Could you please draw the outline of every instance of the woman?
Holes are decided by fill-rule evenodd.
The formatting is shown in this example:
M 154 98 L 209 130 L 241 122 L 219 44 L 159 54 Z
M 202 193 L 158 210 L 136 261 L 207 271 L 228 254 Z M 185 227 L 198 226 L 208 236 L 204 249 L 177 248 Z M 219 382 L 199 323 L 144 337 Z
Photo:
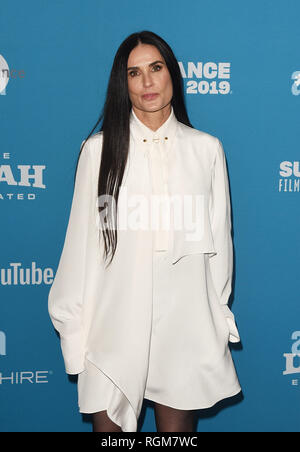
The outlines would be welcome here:
M 233 315 L 227 304 L 230 293 L 233 264 L 229 191 L 224 150 L 218 138 L 192 127 L 185 108 L 181 75 L 177 61 L 168 44 L 153 32 L 143 31 L 129 36 L 120 46 L 114 59 L 103 113 L 91 133 L 82 144 L 78 162 L 72 205 L 64 246 L 55 278 L 49 293 L 49 314 L 59 335 L 67 374 L 78 374 L 78 400 L 80 413 L 93 413 L 93 431 L 137 431 L 137 423 L 144 398 L 154 402 L 157 431 L 194 431 L 195 410 L 210 407 L 220 400 L 234 395 L 241 391 L 227 341 L 236 342 L 240 341 Z M 101 132 L 91 135 L 103 116 Z

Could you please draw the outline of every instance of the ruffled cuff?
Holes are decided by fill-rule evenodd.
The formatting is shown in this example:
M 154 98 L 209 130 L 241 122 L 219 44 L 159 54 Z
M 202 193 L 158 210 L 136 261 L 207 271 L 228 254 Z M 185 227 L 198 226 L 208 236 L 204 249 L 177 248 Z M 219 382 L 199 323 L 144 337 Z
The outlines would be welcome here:
M 230 333 L 229 340 L 229 342 L 233 343 L 237 343 L 240 342 L 240 338 L 238 330 L 235 322 L 235 318 L 233 313 L 232 312 L 229 308 L 227 304 L 225 305 L 221 305 L 224 315 L 226 318 L 228 325 Z

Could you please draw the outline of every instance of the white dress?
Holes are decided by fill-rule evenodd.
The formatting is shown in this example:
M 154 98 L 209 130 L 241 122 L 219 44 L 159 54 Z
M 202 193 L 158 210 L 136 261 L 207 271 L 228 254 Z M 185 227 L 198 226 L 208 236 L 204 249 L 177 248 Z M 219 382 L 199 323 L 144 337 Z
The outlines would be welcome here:
M 163 195 L 164 204 L 154 212 L 153 207 L 148 218 L 159 218 L 159 228 L 118 231 L 118 247 L 112 266 L 105 270 L 101 261 L 100 245 L 95 246 L 98 229 L 92 224 L 97 216 L 96 195 L 102 133 L 89 140 L 87 149 L 80 159 L 71 212 L 64 248 L 56 275 L 49 294 L 49 312 L 55 328 L 60 332 L 62 349 L 67 373 L 78 373 L 78 404 L 81 413 L 92 413 L 106 409 L 109 417 L 125 431 L 136 431 L 138 419 L 144 398 L 179 409 L 195 409 L 208 408 L 220 400 L 235 395 L 241 390 L 227 342 L 236 342 L 240 340 L 234 317 L 227 304 L 231 289 L 232 267 L 232 250 L 229 193 L 225 157 L 220 141 L 207 133 L 190 128 L 178 122 L 173 111 L 165 123 L 155 132 L 144 125 L 131 110 L 130 119 L 130 153 L 122 185 L 128 197 L 140 193 L 149 200 L 155 195 Z M 174 227 L 175 215 L 169 196 L 188 192 L 203 195 L 208 201 L 209 220 L 204 215 L 201 220 L 205 233 L 198 241 L 182 241 L 182 235 Z M 93 199 L 84 211 L 81 192 Z M 74 261 L 82 252 L 85 263 L 79 268 Z M 75 244 L 81 233 L 84 244 L 76 250 Z M 181 173 L 187 175 L 184 184 L 180 178 Z M 132 215 L 136 225 L 141 217 Z M 168 218 L 172 221 L 169 226 L 164 226 Z M 199 175 L 200 185 L 193 180 Z M 88 174 L 92 177 L 87 187 Z M 183 135 L 192 133 L 192 139 Z M 75 289 L 82 289 L 79 296 Z

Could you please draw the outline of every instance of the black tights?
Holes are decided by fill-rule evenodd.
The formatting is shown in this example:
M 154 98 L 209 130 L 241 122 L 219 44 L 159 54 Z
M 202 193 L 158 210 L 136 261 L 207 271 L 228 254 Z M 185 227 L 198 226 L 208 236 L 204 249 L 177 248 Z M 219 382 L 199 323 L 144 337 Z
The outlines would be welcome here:
M 157 432 L 195 432 L 195 421 L 194 410 L 181 410 L 169 407 L 155 402 L 154 405 L 156 426 L 157 428 Z M 93 422 L 93 432 L 122 432 L 121 427 L 113 422 L 108 416 L 106 410 L 105 410 L 92 414 Z

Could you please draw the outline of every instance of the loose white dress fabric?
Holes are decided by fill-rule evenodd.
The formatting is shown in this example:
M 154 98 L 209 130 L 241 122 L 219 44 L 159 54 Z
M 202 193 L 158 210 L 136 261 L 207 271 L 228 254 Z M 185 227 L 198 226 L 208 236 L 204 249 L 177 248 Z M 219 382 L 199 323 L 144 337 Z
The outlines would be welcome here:
M 231 233 L 231 210 L 226 160 L 221 140 L 207 133 L 187 126 L 177 120 L 172 107 L 170 116 L 156 132 L 144 125 L 131 109 L 129 155 L 122 183 L 118 206 L 118 245 L 112 262 L 107 268 L 103 258 L 103 241 L 98 219 L 98 180 L 103 132 L 95 134 L 85 143 L 79 160 L 71 209 L 63 248 L 55 277 L 49 292 L 48 303 L 49 314 L 55 328 L 59 332 L 66 373 L 78 375 L 78 401 L 80 413 L 91 413 L 106 410 L 109 417 L 126 432 L 135 432 L 144 398 L 180 409 L 199 409 L 211 407 L 220 400 L 238 394 L 241 390 L 228 343 L 241 341 L 233 313 L 227 305 L 232 290 L 233 248 Z M 175 208 L 174 198 L 192 200 L 197 216 L 192 233 L 191 222 L 177 222 L 188 202 L 180 204 L 182 209 Z M 154 194 L 163 198 L 163 203 L 153 203 Z M 161 221 L 154 228 L 151 222 L 154 217 Z M 147 228 L 137 220 L 148 218 Z M 170 223 L 167 229 L 165 223 L 169 217 Z M 138 195 L 143 202 L 137 204 Z

